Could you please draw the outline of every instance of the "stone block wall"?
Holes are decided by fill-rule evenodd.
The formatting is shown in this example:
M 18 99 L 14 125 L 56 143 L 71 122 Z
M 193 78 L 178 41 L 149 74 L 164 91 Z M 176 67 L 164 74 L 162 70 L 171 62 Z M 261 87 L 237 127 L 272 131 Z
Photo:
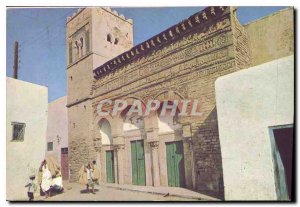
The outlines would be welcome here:
M 251 66 L 251 53 L 249 39 L 247 32 L 243 26 L 240 23 L 237 18 L 236 12 L 236 8 L 233 7 L 232 16 L 233 33 L 234 37 L 234 41 L 236 56 L 235 55 L 236 62 L 236 66 L 237 70 L 243 69 Z
M 252 60 L 251 66 L 253 66 L 268 62 L 277 59 L 294 54 L 294 10 L 291 6 L 290 8 L 284 9 L 267 16 L 244 25 L 245 30 L 248 34 L 250 45 Z
M 93 113 L 90 98 L 93 81 L 93 69 L 119 54 L 132 47 L 133 43 L 133 24 L 132 20 L 126 20 L 124 16 L 117 13 L 109 8 L 86 8 L 80 9 L 67 19 L 66 41 L 67 67 L 67 87 L 68 127 L 69 156 L 70 172 L 70 182 L 78 182 L 78 172 L 81 166 L 93 160 L 97 160 L 95 141 L 93 135 Z M 106 37 L 111 33 L 113 41 L 109 42 Z
M 199 118 L 190 116 L 180 118 L 180 124 L 191 126 L 192 132 L 191 139 L 192 143 L 193 163 L 193 185 L 195 189 L 201 192 L 222 198 L 224 194 L 222 164 L 218 132 L 214 83 L 218 77 L 234 72 L 238 69 L 237 62 L 241 65 L 245 64 L 249 60 L 247 59 L 243 62 L 238 60 L 236 56 L 244 57 L 240 54 L 248 53 L 244 48 L 237 52 L 236 47 L 244 47 L 246 39 L 245 34 L 239 42 L 235 41 L 234 30 L 236 29 L 232 24 L 234 16 L 231 7 L 223 8 L 207 8 L 201 13 L 194 15 L 181 25 L 176 25 L 147 41 L 122 54 L 114 59 L 94 70 L 96 80 L 93 86 L 93 105 L 96 107 L 98 102 L 104 99 L 112 99 L 134 97 L 144 101 L 151 99 L 155 99 L 163 94 L 166 99 L 171 98 L 170 94 L 178 94 L 182 98 L 198 100 L 202 114 Z M 109 68 L 115 72 L 104 74 L 104 72 Z M 202 27 L 198 27 L 197 18 L 200 18 L 200 25 L 203 24 Z M 133 55 L 132 60 L 126 61 L 126 57 Z M 151 48 L 151 44 L 155 44 L 152 50 L 147 48 Z M 174 35 L 177 29 L 180 34 Z

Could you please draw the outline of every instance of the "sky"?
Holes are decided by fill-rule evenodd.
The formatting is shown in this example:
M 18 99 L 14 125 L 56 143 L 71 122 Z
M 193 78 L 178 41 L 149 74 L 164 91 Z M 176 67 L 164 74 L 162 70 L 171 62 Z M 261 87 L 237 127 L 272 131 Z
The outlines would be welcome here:
M 7 8 L 6 45 L 6 75 L 12 78 L 13 70 L 13 49 L 15 40 L 19 42 L 19 73 L 18 78 L 21 80 L 41 85 L 48 86 L 49 102 L 66 95 L 66 45 L 65 41 L 66 23 L 67 16 L 71 16 L 78 8 Z M 134 22 L 134 46 L 146 40 L 199 11 L 206 7 L 163 7 L 153 8 L 149 7 L 145 8 L 116 8 L 114 8 L 119 14 L 124 14 L 126 19 L 131 18 Z M 237 15 L 240 22 L 244 24 L 265 16 L 277 11 L 286 7 L 238 7 Z

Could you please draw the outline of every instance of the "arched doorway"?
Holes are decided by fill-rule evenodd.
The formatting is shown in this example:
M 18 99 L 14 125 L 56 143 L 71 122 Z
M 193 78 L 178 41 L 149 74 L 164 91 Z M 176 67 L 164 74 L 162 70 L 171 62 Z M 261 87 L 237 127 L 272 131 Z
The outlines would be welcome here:
M 110 183 L 114 183 L 115 182 L 115 178 L 114 159 L 114 151 L 109 149 L 107 150 L 105 150 L 105 157 L 106 161 L 105 162 L 106 182 Z M 100 120 L 99 124 L 100 132 L 101 136 L 102 146 L 111 146 L 113 142 L 112 139 L 111 130 L 111 126 L 108 120 L 104 118 Z
M 123 131 L 124 135 L 129 142 L 130 143 L 129 148 L 130 154 L 130 158 L 131 162 L 129 163 L 131 166 L 131 183 L 134 185 L 146 185 L 146 178 L 145 161 L 145 157 L 144 140 L 142 136 L 144 128 L 144 118 L 136 112 L 130 114 L 129 111 L 132 106 L 131 105 L 122 111 L 121 116 L 123 120 Z
M 99 125 L 100 133 L 101 135 L 102 145 L 110 145 L 112 144 L 111 127 L 111 126 L 107 119 L 104 118 L 100 120 Z
M 165 159 L 167 170 L 167 176 L 168 186 L 173 187 L 185 187 L 185 175 L 184 154 L 182 137 L 179 132 L 182 130 L 182 126 L 179 122 L 179 116 L 178 118 L 179 111 L 177 106 L 173 112 L 172 109 L 163 109 L 163 102 L 157 112 L 158 124 L 158 133 L 160 137 L 165 137 L 162 139 L 165 139 L 163 148 L 165 148 Z M 172 105 L 173 103 L 172 101 L 168 101 L 168 105 Z

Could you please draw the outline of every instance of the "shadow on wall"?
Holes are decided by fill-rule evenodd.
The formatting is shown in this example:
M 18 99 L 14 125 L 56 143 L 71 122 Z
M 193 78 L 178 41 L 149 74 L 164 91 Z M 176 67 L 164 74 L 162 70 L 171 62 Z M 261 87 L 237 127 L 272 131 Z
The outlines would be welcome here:
M 198 128 L 196 132 L 193 136 L 193 147 L 195 164 L 196 178 L 196 190 L 201 193 L 212 196 L 217 197 L 220 199 L 224 199 L 224 191 L 223 174 L 221 152 L 219 138 L 217 116 L 217 111 L 215 106 L 205 120 Z

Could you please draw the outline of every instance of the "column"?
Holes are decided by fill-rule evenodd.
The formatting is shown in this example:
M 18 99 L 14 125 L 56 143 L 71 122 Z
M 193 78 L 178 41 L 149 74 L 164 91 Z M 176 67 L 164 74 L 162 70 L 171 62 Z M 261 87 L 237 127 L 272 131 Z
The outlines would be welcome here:
M 160 180 L 159 163 L 158 152 L 159 142 L 157 141 L 152 141 L 154 142 L 150 142 L 151 149 L 152 153 L 152 164 L 153 174 L 152 172 L 153 178 L 153 185 L 156 186 L 160 186 Z
M 185 164 L 185 180 L 186 188 L 191 189 L 193 189 L 193 178 L 194 174 L 193 163 L 193 156 L 192 139 L 190 138 L 186 138 L 183 140 L 184 154 L 185 160 L 184 158 Z
M 119 144 L 121 145 L 115 145 L 116 152 L 117 156 L 117 170 L 118 184 L 124 184 L 124 153 L 125 145 L 123 144 Z
M 104 161 L 100 159 L 102 159 L 101 150 L 102 150 L 101 145 L 102 147 L 101 141 L 101 137 L 99 137 L 95 136 L 97 137 L 93 139 L 93 145 L 96 151 L 97 156 L 96 157 L 96 166 L 97 166 L 100 173 L 100 177 L 99 178 L 101 182 L 105 180 L 105 179 L 102 178 L 103 173 L 102 170 L 103 170 L 102 167 L 102 162 Z

